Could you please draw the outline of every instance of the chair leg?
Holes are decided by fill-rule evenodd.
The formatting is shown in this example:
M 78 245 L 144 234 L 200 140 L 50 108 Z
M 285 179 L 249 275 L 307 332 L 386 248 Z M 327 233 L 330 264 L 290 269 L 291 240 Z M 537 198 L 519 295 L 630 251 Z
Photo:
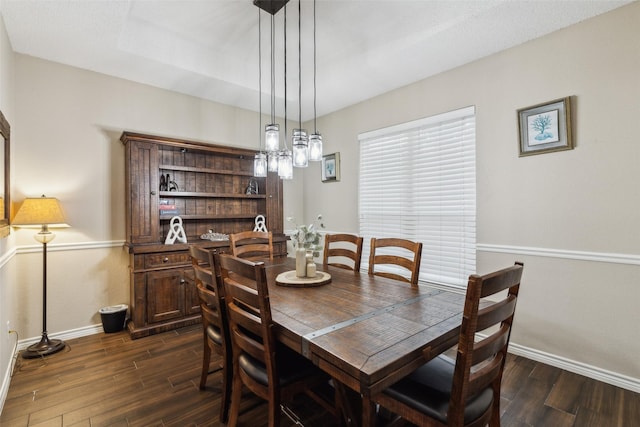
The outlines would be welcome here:
M 204 336 L 203 361 L 202 368 L 200 383 L 199 388 L 203 391 L 206 387 L 207 378 L 209 373 L 209 369 L 211 354 L 211 348 L 209 344 L 208 338 L 205 331 Z
M 232 359 L 223 354 L 224 364 L 222 370 L 222 383 L 221 399 L 220 416 L 220 420 L 223 424 L 227 423 L 229 416 L 229 410 L 231 398 L 232 383 L 233 379 L 232 363 Z
M 268 400 L 268 418 L 269 416 L 268 425 L 270 427 L 279 427 L 280 425 L 281 412 L 280 403 L 280 399 L 276 396 L 272 396 L 272 398 Z
M 231 395 L 229 412 L 228 419 L 228 424 L 230 427 L 234 427 L 237 425 L 239 413 L 240 406 L 240 402 L 242 395 L 242 390 L 243 384 L 239 374 L 235 372 L 235 366 L 231 390 Z

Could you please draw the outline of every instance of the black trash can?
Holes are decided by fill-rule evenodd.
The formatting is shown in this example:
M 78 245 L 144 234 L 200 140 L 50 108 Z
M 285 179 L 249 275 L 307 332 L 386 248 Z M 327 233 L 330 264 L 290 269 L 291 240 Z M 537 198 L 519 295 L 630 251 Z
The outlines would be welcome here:
M 124 327 L 125 323 L 128 306 L 125 304 L 119 304 L 121 305 L 110 306 L 104 307 L 99 310 L 101 317 L 104 333 L 112 333 L 122 331 Z

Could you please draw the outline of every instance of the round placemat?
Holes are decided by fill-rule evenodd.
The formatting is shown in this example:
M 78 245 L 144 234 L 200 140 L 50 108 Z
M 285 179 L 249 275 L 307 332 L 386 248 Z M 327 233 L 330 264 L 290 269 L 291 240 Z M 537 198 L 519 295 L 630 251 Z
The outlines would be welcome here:
M 296 270 L 280 273 L 276 278 L 276 284 L 281 286 L 300 287 L 309 287 L 320 286 L 331 282 L 331 274 L 317 270 L 315 277 L 307 277 L 301 278 L 296 276 Z

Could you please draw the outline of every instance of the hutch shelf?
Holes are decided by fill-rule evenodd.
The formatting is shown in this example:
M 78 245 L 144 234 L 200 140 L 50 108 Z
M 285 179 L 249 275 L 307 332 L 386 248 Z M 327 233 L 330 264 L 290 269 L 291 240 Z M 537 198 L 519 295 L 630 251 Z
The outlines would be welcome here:
M 273 235 L 275 256 L 286 256 L 286 237 L 283 233 L 282 183 L 277 174 L 269 173 L 267 178 L 253 178 L 254 150 L 128 132 L 124 132 L 120 138 L 125 147 L 126 223 L 126 244 L 130 260 L 130 295 L 131 319 L 127 326 L 133 339 L 200 322 L 199 302 L 194 282 L 188 250 L 188 244 L 196 244 L 225 253 L 230 249 L 228 240 L 215 241 L 205 240 L 200 237 L 209 232 L 228 234 L 254 229 L 256 215 L 264 215 L 268 229 Z M 171 218 L 180 216 L 188 243 L 163 244 L 170 230 Z

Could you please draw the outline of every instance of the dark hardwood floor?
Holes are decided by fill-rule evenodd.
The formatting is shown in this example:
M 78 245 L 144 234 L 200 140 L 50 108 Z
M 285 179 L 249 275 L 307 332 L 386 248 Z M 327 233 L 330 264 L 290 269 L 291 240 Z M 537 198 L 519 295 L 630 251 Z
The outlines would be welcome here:
M 132 341 L 126 332 L 93 335 L 67 341 L 68 347 L 61 352 L 43 359 L 17 360 L 9 391 L 0 419 L 1 426 L 218 426 L 219 395 L 218 391 L 219 373 L 210 375 L 206 391 L 198 390 L 202 348 L 201 325 L 197 325 Z M 640 394 L 628 391 L 520 357 L 509 355 L 502 392 L 502 426 L 566 426 L 631 427 L 640 426 Z M 291 405 L 306 426 L 331 426 L 331 418 L 309 399 L 301 398 Z M 244 397 L 240 426 L 257 427 L 266 425 L 266 405 L 259 399 L 247 393 Z M 294 422 L 282 414 L 282 426 L 294 426 Z M 212 367 L 220 362 L 214 359 Z

